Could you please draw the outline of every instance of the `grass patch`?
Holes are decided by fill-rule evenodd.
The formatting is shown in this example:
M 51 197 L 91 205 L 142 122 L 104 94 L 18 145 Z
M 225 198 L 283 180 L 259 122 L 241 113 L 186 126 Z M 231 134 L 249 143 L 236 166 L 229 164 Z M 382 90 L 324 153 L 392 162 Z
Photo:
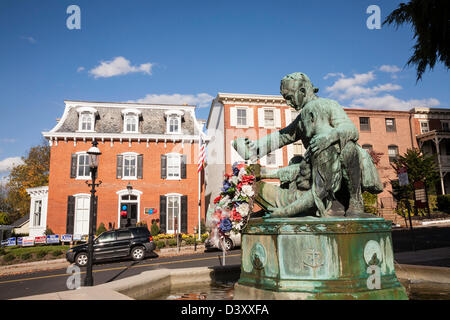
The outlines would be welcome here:
M 15 246 L 3 248 L 0 249 L 0 265 L 14 264 L 19 263 L 25 262 L 45 260 L 49 257 L 50 259 L 60 257 L 69 249 L 70 245 L 50 245 L 46 246 L 42 246 L 26 247 Z

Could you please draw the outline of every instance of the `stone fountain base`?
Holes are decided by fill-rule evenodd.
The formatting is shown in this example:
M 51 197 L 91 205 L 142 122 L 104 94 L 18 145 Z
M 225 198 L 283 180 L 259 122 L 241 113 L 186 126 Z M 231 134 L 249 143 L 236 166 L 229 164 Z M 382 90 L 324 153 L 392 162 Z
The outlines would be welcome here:
M 338 217 L 327 219 L 311 217 L 282 219 L 251 219 L 242 234 L 242 262 L 240 279 L 235 288 L 234 299 L 402 299 L 408 299 L 405 290 L 396 277 L 394 266 L 391 233 L 391 223 L 381 218 L 353 218 Z

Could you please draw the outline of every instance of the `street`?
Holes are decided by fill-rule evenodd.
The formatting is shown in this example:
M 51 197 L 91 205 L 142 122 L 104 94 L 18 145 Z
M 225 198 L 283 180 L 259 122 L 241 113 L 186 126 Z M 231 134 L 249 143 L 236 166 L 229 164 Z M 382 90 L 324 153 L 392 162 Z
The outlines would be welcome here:
M 440 249 L 450 248 L 450 226 L 443 225 L 418 228 L 415 228 L 414 232 L 416 255 L 413 250 L 411 232 L 407 229 L 401 229 L 393 230 L 392 234 L 395 263 L 446 267 L 450 267 L 450 256 Z M 166 257 L 151 256 L 139 262 L 128 260 L 95 264 L 93 269 L 94 285 L 100 284 L 136 275 L 145 271 L 166 268 L 184 268 L 212 266 L 219 266 L 222 255 L 221 251 L 201 252 L 195 254 Z M 2 300 L 67 290 L 66 281 L 70 275 L 64 267 L 63 269 L 32 272 L 23 274 L 0 276 L 0 300 Z M 231 250 L 226 257 L 226 265 L 241 264 L 241 250 Z M 81 284 L 83 285 L 85 268 L 82 268 Z
M 131 260 L 127 260 L 116 262 L 108 262 L 95 264 L 93 268 L 94 285 L 97 285 L 135 275 L 145 271 L 166 268 L 184 268 L 214 266 L 219 266 L 222 255 L 222 251 L 212 251 L 197 254 L 167 257 L 149 257 L 139 262 L 135 262 Z M 0 300 L 9 299 L 34 295 L 68 290 L 66 284 L 67 278 L 70 276 L 65 269 L 60 269 L 0 277 Z M 241 250 L 231 250 L 226 257 L 226 265 L 240 264 Z M 84 284 L 84 276 L 85 268 L 81 268 L 82 274 L 81 283 Z

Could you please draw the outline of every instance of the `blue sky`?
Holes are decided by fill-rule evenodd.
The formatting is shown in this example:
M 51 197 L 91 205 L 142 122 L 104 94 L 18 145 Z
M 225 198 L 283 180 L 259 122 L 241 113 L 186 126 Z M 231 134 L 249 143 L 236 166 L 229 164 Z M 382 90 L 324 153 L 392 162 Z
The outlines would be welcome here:
M 415 106 L 450 107 L 449 72 L 440 64 L 433 71 L 425 73 L 422 81 L 416 84 L 415 68 L 403 68 L 412 51 L 413 35 L 410 27 L 383 27 L 379 30 L 369 30 L 366 25 L 368 6 L 374 4 L 380 7 L 382 21 L 401 1 L 231 1 L 160 1 L 144 0 L 114 1 L 92 0 L 88 1 L 42 0 L 0 0 L 0 76 L 2 124 L 0 128 L 0 175 L 6 173 L 8 165 L 17 157 L 23 156 L 30 147 L 39 143 L 42 138 L 41 132 L 51 129 L 62 115 L 64 107 L 63 100 L 127 101 L 198 104 L 197 117 L 207 119 L 210 100 L 219 92 L 270 94 L 279 94 L 279 80 L 288 73 L 299 71 L 307 73 L 315 85 L 320 88 L 319 95 L 336 99 L 345 107 L 407 110 Z M 66 25 L 68 5 L 77 4 L 81 10 L 81 30 L 69 30 Z

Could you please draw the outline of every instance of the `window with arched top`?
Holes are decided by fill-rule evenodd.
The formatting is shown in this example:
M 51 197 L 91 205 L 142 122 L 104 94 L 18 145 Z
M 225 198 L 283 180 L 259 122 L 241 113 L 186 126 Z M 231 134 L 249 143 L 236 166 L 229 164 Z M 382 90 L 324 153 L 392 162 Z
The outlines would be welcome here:
M 138 132 L 138 119 L 136 116 L 132 115 L 127 115 L 125 118 L 125 132 Z
M 85 132 L 93 132 L 95 128 L 95 119 L 97 112 L 97 110 L 93 108 L 89 107 L 78 107 L 77 110 L 79 118 L 79 122 L 78 131 Z
M 166 127 L 166 133 L 169 134 L 178 134 L 182 133 L 181 129 L 182 117 L 184 114 L 184 112 L 180 110 L 169 110 L 165 112 L 166 122 L 167 126 Z
M 124 109 L 126 110 L 122 110 L 123 118 L 124 119 L 123 126 L 123 132 L 126 133 L 138 133 L 139 131 L 139 118 L 141 113 L 142 112 L 136 109 Z
M 175 115 L 173 115 L 169 117 L 169 133 L 179 133 L 180 129 L 180 117 Z

